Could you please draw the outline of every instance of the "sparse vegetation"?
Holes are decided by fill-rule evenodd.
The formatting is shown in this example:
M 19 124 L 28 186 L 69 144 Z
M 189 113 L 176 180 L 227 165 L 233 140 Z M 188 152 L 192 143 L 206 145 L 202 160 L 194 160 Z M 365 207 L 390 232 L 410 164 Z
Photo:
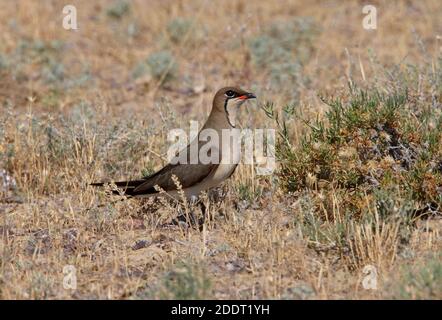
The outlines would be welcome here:
M 106 11 L 106 12 L 108 16 L 116 19 L 120 19 L 130 11 L 130 2 L 129 2 L 125 0 L 115 0 L 110 6 Z
M 177 70 L 177 64 L 172 54 L 168 51 L 161 51 L 150 54 L 146 61 L 140 63 L 136 65 L 132 72 L 132 77 L 135 79 L 148 74 L 155 79 L 164 83 L 171 80 L 176 76 Z
M 311 59 L 314 52 L 313 42 L 318 31 L 318 27 L 311 18 L 296 18 L 288 21 L 273 23 L 261 34 L 255 37 L 250 41 L 249 45 L 252 61 L 257 66 L 267 70 L 272 86 L 274 92 L 282 91 L 292 99 L 291 103 L 299 103 L 299 91 L 307 84 L 309 80 L 303 72 L 303 66 Z M 287 82 L 292 85 L 286 86 Z
M 191 31 L 191 28 L 192 24 L 191 20 L 183 18 L 176 18 L 167 24 L 167 32 L 169 36 L 171 41 L 175 43 L 179 43 L 184 40 L 184 36 L 189 32 Z
M 424 263 L 418 264 L 413 270 L 409 267 L 402 271 L 400 275 L 401 281 L 393 286 L 397 289 L 397 298 L 402 299 L 439 299 L 442 294 L 442 268 L 440 252 L 427 258 Z

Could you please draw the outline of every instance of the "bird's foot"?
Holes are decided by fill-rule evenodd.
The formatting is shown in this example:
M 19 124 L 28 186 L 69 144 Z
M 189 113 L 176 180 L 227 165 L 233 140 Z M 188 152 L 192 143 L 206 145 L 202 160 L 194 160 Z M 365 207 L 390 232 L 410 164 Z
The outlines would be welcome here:
M 185 228 L 191 227 L 198 228 L 201 232 L 203 229 L 204 221 L 204 217 L 199 217 L 193 212 L 191 212 L 187 214 L 181 214 L 174 218 L 169 225 L 181 226 Z

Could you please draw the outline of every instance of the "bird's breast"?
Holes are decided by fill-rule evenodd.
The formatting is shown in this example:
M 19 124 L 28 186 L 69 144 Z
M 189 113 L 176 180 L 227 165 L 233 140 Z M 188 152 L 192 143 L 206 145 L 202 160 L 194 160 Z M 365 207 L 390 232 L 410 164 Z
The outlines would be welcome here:
M 231 176 L 237 166 L 237 164 L 220 164 L 215 171 L 213 175 L 213 181 L 217 184 L 221 182 Z

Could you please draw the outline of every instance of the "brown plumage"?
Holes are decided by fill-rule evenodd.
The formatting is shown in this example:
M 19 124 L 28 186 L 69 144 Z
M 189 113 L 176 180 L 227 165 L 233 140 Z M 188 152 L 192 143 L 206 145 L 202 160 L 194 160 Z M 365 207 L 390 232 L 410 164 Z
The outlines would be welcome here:
M 172 178 L 173 176 L 177 177 L 181 185 L 186 196 L 190 198 L 194 196 L 198 196 L 200 192 L 214 187 L 227 178 L 233 173 L 238 163 L 221 163 L 223 155 L 222 141 L 217 145 L 213 145 L 211 151 L 218 150 L 219 156 L 217 160 L 212 163 L 202 163 L 198 158 L 194 162 L 190 162 L 191 148 L 196 147 L 198 151 L 206 142 L 200 142 L 199 137 L 202 130 L 207 129 L 214 129 L 222 140 L 222 130 L 229 130 L 235 128 L 237 110 L 242 103 L 247 100 L 255 97 L 254 95 L 236 87 L 226 87 L 219 90 L 215 95 L 211 112 L 205 124 L 196 138 L 184 149 L 179 152 L 178 157 L 185 151 L 187 155 L 187 163 L 168 164 L 160 170 L 150 176 L 137 180 L 116 182 L 115 184 L 120 190 L 114 193 L 123 193 L 128 196 L 139 197 L 151 196 L 158 193 L 154 186 L 159 186 L 163 190 L 176 197 L 177 192 L 177 188 Z M 99 183 L 92 183 L 93 186 L 102 186 L 106 183 L 101 182 Z

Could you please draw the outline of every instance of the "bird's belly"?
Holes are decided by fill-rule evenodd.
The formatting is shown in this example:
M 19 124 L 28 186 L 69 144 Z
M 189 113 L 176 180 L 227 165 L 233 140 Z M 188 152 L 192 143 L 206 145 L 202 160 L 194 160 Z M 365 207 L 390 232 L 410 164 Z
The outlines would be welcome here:
M 240 149 L 236 149 L 234 145 L 230 144 L 225 144 L 227 145 L 223 145 L 223 149 L 221 151 L 221 160 L 217 168 L 213 174 L 211 179 L 209 188 L 211 188 L 219 184 L 226 179 L 231 176 L 240 161 L 241 153 Z M 228 148 L 230 152 L 222 152 Z
M 213 175 L 213 180 L 212 178 L 213 184 L 215 184 L 216 185 L 223 181 L 231 175 L 235 169 L 237 165 L 238 164 L 219 164 L 218 168 L 216 170 Z
M 202 191 L 206 191 L 217 186 L 227 178 L 233 173 L 237 165 L 235 164 L 220 164 L 216 170 L 210 178 L 205 180 L 198 184 L 184 190 L 188 199 L 194 196 L 199 196 Z

